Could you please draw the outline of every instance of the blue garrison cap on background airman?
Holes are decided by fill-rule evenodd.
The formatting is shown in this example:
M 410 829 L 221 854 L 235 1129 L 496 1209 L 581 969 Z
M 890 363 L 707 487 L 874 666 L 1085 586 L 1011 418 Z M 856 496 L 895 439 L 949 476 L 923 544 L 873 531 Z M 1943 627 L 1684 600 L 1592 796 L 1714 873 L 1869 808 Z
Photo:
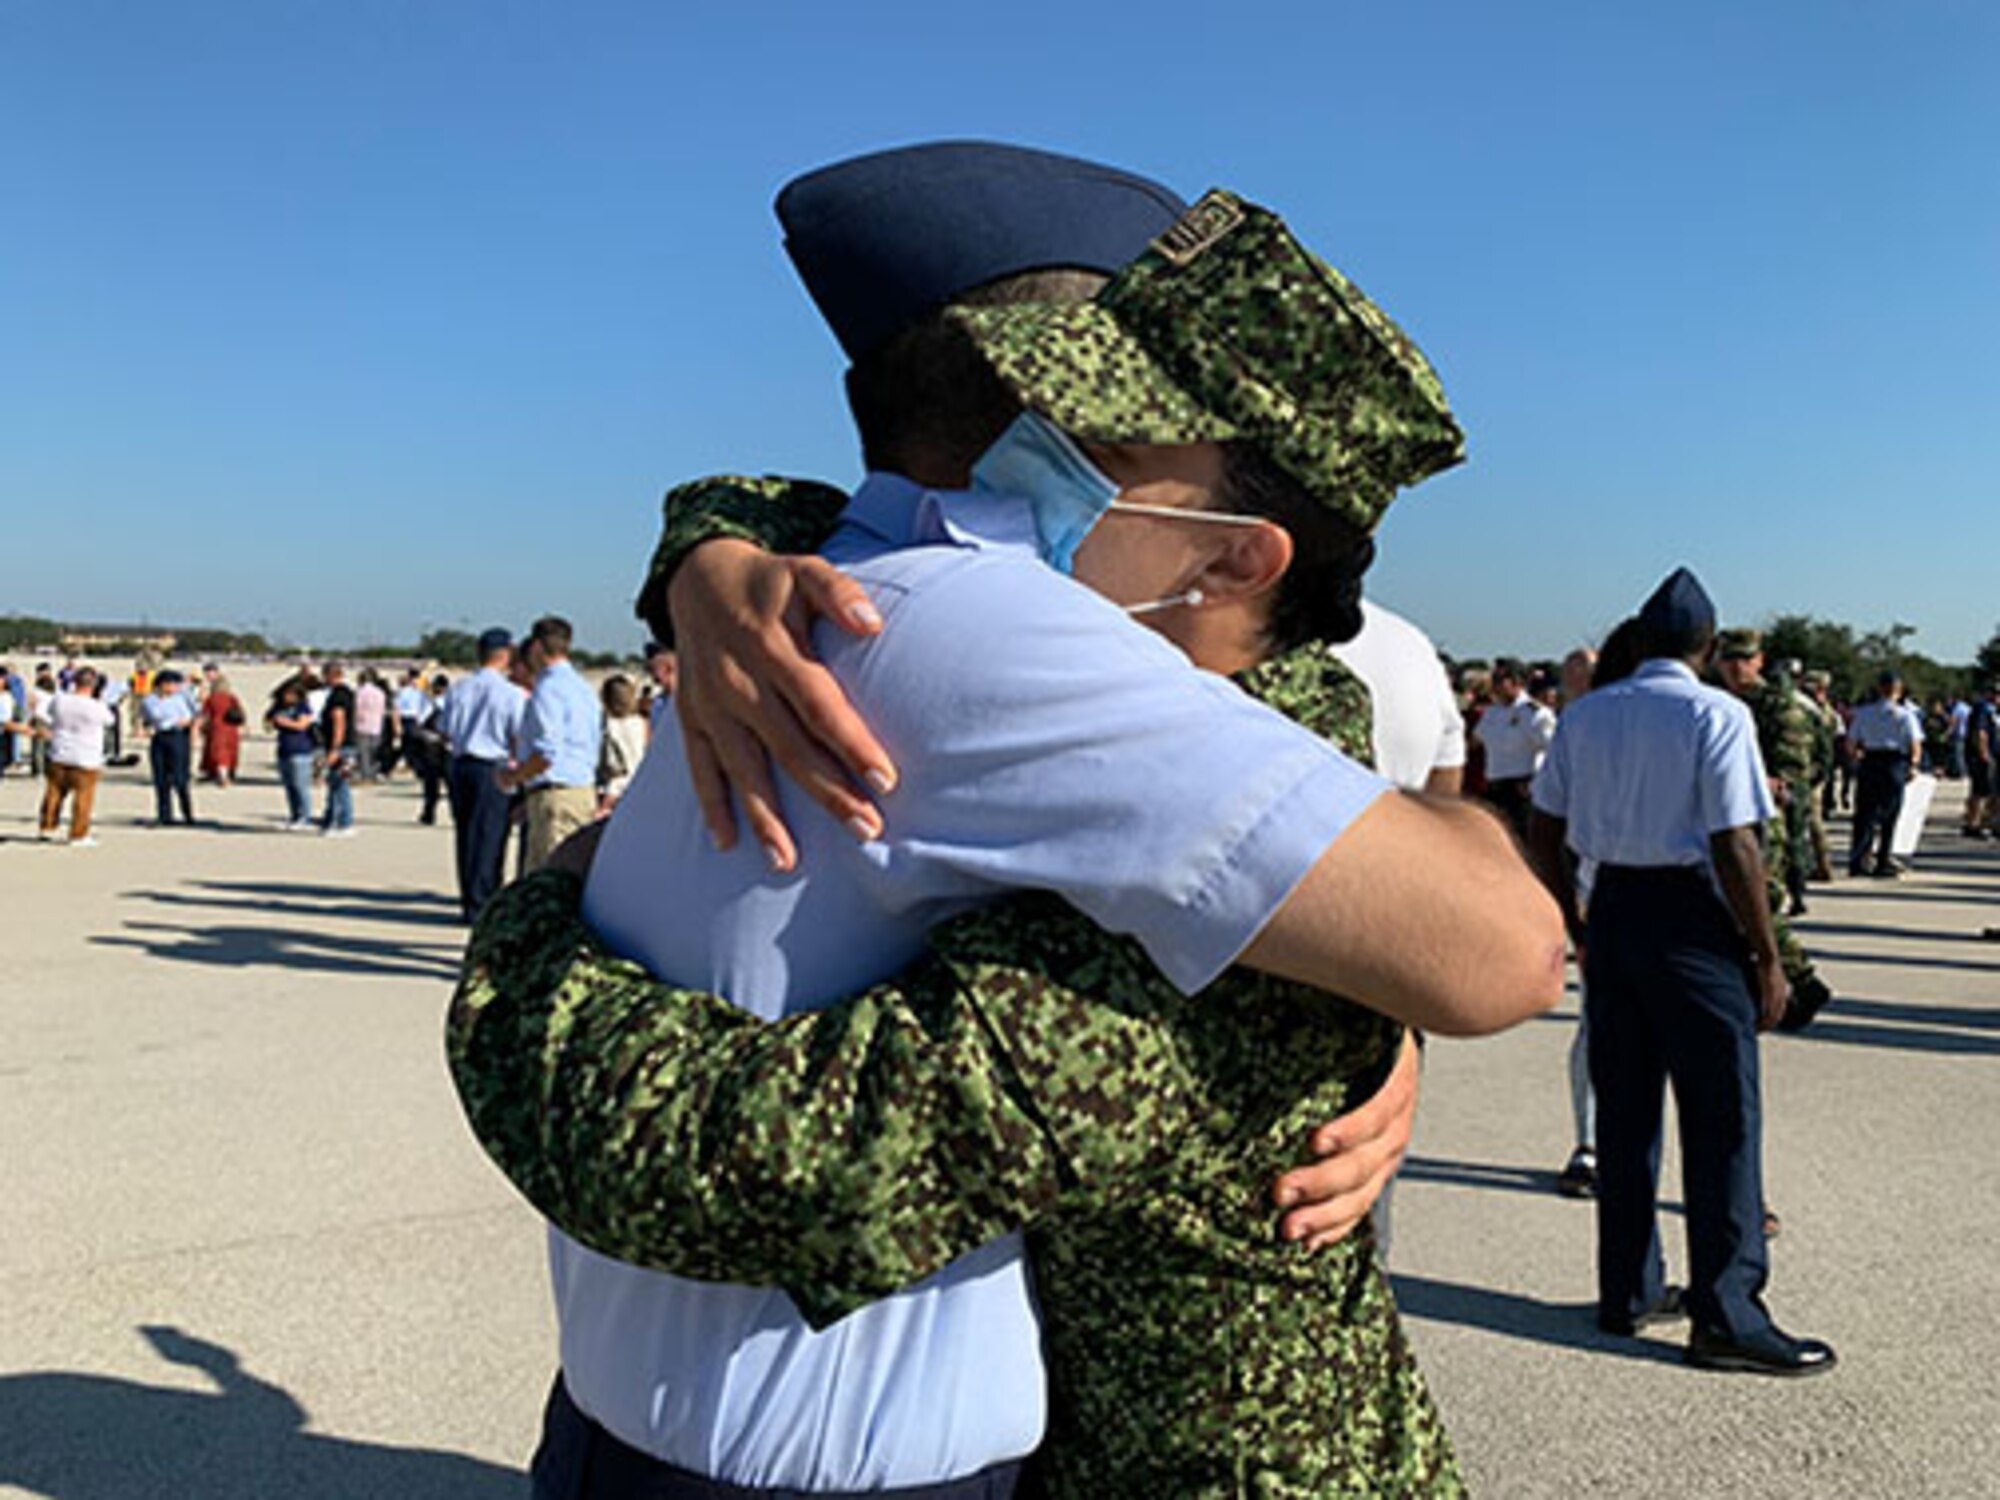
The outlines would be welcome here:
M 1713 601 L 1692 571 L 1681 566 L 1665 579 L 1641 607 L 1638 617 L 1641 627 L 1653 635 L 1683 635 L 1702 629 L 1714 629 L 1717 617 Z
M 785 247 L 810 295 L 850 358 L 860 358 L 922 317 L 977 286 L 1026 271 L 1064 267 L 1111 274 L 1128 264 L 1180 217 L 1187 205 L 1174 191 L 1133 173 L 1071 157 L 994 142 L 932 142 L 853 158 L 805 174 L 782 188 L 774 207 L 786 234 Z

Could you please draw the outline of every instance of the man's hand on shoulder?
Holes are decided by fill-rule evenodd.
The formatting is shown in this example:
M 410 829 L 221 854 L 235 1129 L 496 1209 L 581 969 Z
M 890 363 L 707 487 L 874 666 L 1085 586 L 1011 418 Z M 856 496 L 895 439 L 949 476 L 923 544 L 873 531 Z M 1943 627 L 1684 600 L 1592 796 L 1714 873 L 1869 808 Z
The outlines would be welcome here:
M 732 803 L 740 804 L 754 837 L 778 871 L 795 867 L 797 849 L 778 809 L 772 761 L 838 821 L 865 840 L 880 835 L 883 818 L 864 786 L 879 796 L 894 789 L 894 763 L 855 712 L 832 674 L 811 654 L 810 629 L 817 618 L 829 618 L 857 637 L 879 633 L 882 622 L 862 587 L 822 558 L 772 555 L 742 540 L 714 539 L 699 546 L 681 563 L 667 592 L 681 664 L 675 703 L 692 778 L 708 829 L 718 849 L 732 848 L 738 835 Z

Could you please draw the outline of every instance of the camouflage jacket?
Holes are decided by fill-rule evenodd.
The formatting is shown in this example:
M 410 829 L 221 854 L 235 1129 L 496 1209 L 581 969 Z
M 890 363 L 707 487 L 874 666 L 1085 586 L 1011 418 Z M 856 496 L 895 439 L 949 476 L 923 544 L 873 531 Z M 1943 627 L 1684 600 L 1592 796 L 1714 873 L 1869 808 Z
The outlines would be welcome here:
M 1298 1162 L 1309 1130 L 1371 1093 L 1393 1063 L 1403 1032 L 1393 1021 L 1322 993 L 1238 968 L 1195 997 L 1180 996 L 1131 940 L 1111 938 L 1050 897 L 1021 897 L 937 929 L 929 956 L 895 979 L 828 1009 L 765 1024 L 711 996 L 673 990 L 603 953 L 577 916 L 575 881 L 545 873 L 503 892 L 480 920 L 450 1017 L 451 1069 L 476 1135 L 503 1170 L 554 1223 L 606 1254 L 682 1274 L 785 1286 L 806 1317 L 822 1325 L 1016 1226 L 1028 1225 L 1044 1328 L 1052 1414 L 1028 1490 L 1056 1496 L 1288 1496 L 1462 1494 L 1450 1446 L 1412 1359 L 1366 1230 L 1313 1256 L 1276 1241 L 1265 1189 L 1274 1174 Z M 1245 686 L 1365 755 L 1366 691 L 1317 648 L 1261 667 Z
M 1806 703 L 1783 675 L 1774 673 L 1764 677 L 1748 698 L 1757 729 L 1760 747 L 1768 773 L 1779 780 L 1800 786 L 1809 785 L 1815 773 L 1820 725 Z

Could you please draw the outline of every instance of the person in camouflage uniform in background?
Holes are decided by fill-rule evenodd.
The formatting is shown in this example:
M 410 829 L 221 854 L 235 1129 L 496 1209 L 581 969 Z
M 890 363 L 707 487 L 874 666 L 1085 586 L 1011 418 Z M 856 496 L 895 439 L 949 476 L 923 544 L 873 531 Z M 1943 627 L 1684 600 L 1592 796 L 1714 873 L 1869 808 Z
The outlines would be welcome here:
M 1099 1191 L 1035 1232 L 1057 1412 L 1040 1472 L 1049 1494 L 1252 1495 L 1457 1493 L 1461 1486 L 1364 1238 L 1311 1258 L 1273 1242 L 1258 1167 L 1292 1159 L 1300 1130 L 1378 1080 L 1397 1057 L 1401 1027 L 1316 991 L 1236 970 L 1194 1000 L 1177 994 L 1136 950 L 1036 898 L 940 930 L 931 967 L 831 1010 L 764 1025 L 712 998 L 677 995 L 595 951 L 574 915 L 574 889 L 555 876 L 523 884 L 478 935 L 452 1019 L 454 1071 L 480 1139 L 552 1219 L 610 1253 L 736 1279 L 757 1270 L 758 1257 L 822 1319 L 921 1274 L 1008 1226 L 1061 1207 L 1066 1186 Z M 1137 1111 L 1137 1145 L 1194 1150 L 1207 1163 L 1118 1190 L 1092 1166 L 1073 1119 L 1095 1129 L 1135 1115 L 1117 1096 L 1150 1073 L 1141 1050 L 1083 1047 L 1078 995 L 1096 988 L 1124 1014 L 1159 1019 L 1193 1084 L 1164 1073 L 1159 1102 Z M 1368 716 L 1356 683 L 1314 646 L 1262 666 L 1247 684 L 1365 748 Z M 832 1130 L 798 1125 L 802 1083 L 825 1087 L 852 1106 Z M 672 1034 L 687 1027 L 722 1048 L 725 1061 L 682 1074 Z M 907 1070 L 938 1037 L 953 1049 L 929 1086 Z M 739 517 L 785 490 L 732 486 Z M 1357 505 L 1387 502 L 1377 476 L 1357 475 Z M 941 1019 L 940 1004 L 976 1007 L 977 1027 Z M 733 1212 L 749 1240 L 715 1251 L 709 1235 L 728 1237 Z M 1021 1155 L 1045 1172 L 1039 1187 L 1009 1163 Z M 900 1007 L 925 1016 L 913 1028 L 884 1020 Z M 1202 1130 L 1175 1122 L 1180 1093 L 1205 1103 L 1180 1111 Z M 833 1140 L 864 1157 L 860 1167 L 834 1159 Z M 954 1136 L 954 1109 L 984 1126 Z M 703 1108 L 720 1111 L 720 1130 L 693 1119 Z M 1062 1145 L 1038 1156 L 1037 1129 Z
M 1814 715 L 1783 673 L 1765 673 L 1761 632 L 1751 627 L 1732 627 L 1717 632 L 1716 672 L 1723 685 L 1751 708 L 1767 776 L 1772 780 L 1778 811 L 1766 826 L 1764 839 L 1770 909 L 1782 966 L 1795 994 L 1794 1007 L 1788 1014 L 1788 1029 L 1801 1029 L 1826 1002 L 1828 993 L 1788 918 L 1806 913 L 1805 884 L 1811 866 L 1809 808 L 1820 731 Z
M 1814 719 L 1813 769 L 1808 807 L 1808 835 L 1812 864 L 1809 880 L 1825 883 L 1834 879 L 1824 813 L 1838 762 L 1843 725 L 1829 698 L 1831 676 L 1826 670 L 1816 669 L 1802 672 L 1800 694 Z

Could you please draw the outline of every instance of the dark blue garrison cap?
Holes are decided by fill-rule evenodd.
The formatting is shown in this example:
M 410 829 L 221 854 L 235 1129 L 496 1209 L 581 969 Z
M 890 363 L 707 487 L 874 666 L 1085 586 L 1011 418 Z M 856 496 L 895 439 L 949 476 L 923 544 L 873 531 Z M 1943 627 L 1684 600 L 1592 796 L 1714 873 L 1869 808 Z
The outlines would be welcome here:
M 1187 210 L 1183 199 L 1159 183 L 1100 164 L 1026 148 L 983 142 L 938 142 L 875 153 L 830 165 L 795 179 L 780 191 L 774 207 L 786 234 L 786 248 L 810 295 L 850 358 L 860 358 L 924 315 L 970 289 L 1004 276 L 1041 268 L 1071 267 L 1110 273 L 1123 268 Z
M 502 649 L 511 648 L 514 643 L 512 633 L 503 627 L 491 627 L 481 633 L 477 639 L 476 648 L 482 661 Z
M 1693 573 L 1685 567 L 1680 567 L 1665 579 L 1643 605 L 1638 616 L 1641 627 L 1650 633 L 1667 634 L 1682 634 L 1705 627 L 1712 629 L 1716 621 L 1716 610 L 1711 598 Z

